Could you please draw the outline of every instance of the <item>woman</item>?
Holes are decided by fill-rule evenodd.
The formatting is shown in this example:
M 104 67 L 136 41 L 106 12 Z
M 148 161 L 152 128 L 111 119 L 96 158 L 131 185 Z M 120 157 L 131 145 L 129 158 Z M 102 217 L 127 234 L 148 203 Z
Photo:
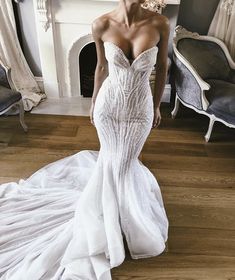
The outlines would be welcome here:
M 111 280 L 111 268 L 119 265 L 124 261 L 125 255 L 123 241 L 125 237 L 132 258 L 141 258 L 159 255 L 164 251 L 168 233 L 168 223 L 159 186 L 153 174 L 138 160 L 138 156 L 152 127 L 158 126 L 160 122 L 160 101 L 165 83 L 169 24 L 165 17 L 143 9 L 139 0 L 120 0 L 118 7 L 113 11 L 95 20 L 92 26 L 93 34 L 97 49 L 98 61 L 96 69 L 93 100 L 91 108 L 91 121 L 96 127 L 100 142 L 100 152 L 84 150 L 43 167 L 26 180 L 20 180 L 18 184 L 13 182 L 0 185 L 0 218 L 1 222 L 0 233 L 0 280 L 73 280 L 78 279 Z M 153 99 L 148 80 L 157 57 L 157 85 Z
M 92 99 L 92 103 L 90 111 L 90 117 L 93 124 L 93 113 L 95 101 L 99 90 L 104 80 L 108 74 L 108 65 L 104 49 L 104 41 L 116 42 L 115 45 L 122 49 L 125 56 L 128 57 L 138 56 L 143 51 L 153 46 L 158 44 L 158 49 L 156 81 L 157 86 L 155 91 L 154 100 L 154 114 L 153 127 L 157 127 L 160 123 L 161 118 L 160 109 L 160 102 L 163 92 L 166 80 L 167 68 L 169 29 L 169 22 L 166 17 L 142 8 L 140 4 L 146 2 L 143 0 L 120 0 L 117 9 L 109 13 L 102 16 L 94 21 L 92 27 L 94 40 L 96 44 L 97 56 L 98 60 L 95 75 L 95 84 Z

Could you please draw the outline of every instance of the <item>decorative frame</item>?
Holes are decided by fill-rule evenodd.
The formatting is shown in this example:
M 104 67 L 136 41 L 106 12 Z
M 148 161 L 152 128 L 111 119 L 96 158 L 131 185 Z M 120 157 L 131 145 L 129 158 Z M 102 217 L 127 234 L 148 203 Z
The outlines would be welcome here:
M 37 0 L 36 3 L 36 9 L 38 13 L 39 17 L 39 19 L 42 23 L 45 33 L 46 32 L 50 26 L 51 22 L 51 14 L 50 5 L 51 0 Z
M 43 27 L 45 31 L 45 33 L 50 26 L 50 8 L 49 1 L 52 1 L 50 0 L 36 0 L 36 4 L 37 6 L 36 8 L 41 19 L 44 23 L 43 22 Z M 24 1 L 25 0 L 13 0 L 18 4 Z

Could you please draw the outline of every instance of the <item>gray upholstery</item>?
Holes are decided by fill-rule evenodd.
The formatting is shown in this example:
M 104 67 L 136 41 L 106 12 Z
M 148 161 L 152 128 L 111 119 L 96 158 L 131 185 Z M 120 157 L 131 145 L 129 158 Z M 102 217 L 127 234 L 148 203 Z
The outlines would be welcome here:
M 229 123 L 234 123 L 235 125 L 235 84 L 226 81 L 220 80 L 209 79 L 205 81 L 207 82 L 211 85 L 211 89 L 210 90 L 205 92 L 207 98 L 210 104 L 207 110 L 208 113 L 213 114 Z
M 215 42 L 198 40 L 199 39 L 187 38 L 183 38 L 178 42 L 177 47 L 179 51 L 193 66 L 201 77 L 203 79 L 212 79 L 229 80 L 233 77 L 235 79 L 234 71 L 230 67 L 226 57 L 221 47 L 217 44 Z
M 201 89 L 197 82 L 195 78 L 185 65 L 175 56 L 174 55 L 175 69 L 176 69 L 175 74 L 175 84 L 178 96 L 186 103 L 195 107 L 198 109 L 202 109 L 201 93 Z
M 22 98 L 21 94 L 19 92 L 15 91 L 12 90 L 0 85 L 0 112 L 1 112 L 9 107 L 9 106 L 18 101 Z

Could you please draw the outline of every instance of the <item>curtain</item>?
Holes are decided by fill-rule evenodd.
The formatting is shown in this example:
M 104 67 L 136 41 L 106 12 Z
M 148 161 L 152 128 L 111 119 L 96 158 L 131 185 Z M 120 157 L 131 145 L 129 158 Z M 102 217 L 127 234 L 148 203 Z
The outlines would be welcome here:
M 9 0 L 0 0 L 0 59 L 5 66 L 8 66 L 11 70 L 12 80 L 16 90 L 21 93 L 25 110 L 28 111 L 38 104 L 42 99 L 46 97 L 45 93 L 40 92 L 40 89 L 26 61 L 20 46 L 17 35 L 13 9 L 12 2 Z M 18 109 L 13 108 L 12 112 Z
M 231 55 L 234 61 L 235 61 L 235 0 L 220 0 L 219 4 L 213 19 L 210 26 L 208 33 L 208 35 L 216 37 L 222 40 L 226 44 Z

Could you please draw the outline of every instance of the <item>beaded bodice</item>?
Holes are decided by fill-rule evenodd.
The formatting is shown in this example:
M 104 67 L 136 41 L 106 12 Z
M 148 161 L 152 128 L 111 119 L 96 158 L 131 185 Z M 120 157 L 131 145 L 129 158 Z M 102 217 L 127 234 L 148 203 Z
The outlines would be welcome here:
M 140 83 L 145 83 L 149 81 L 149 77 L 156 62 L 156 58 L 158 50 L 158 46 L 154 46 L 144 51 L 137 56 L 131 63 L 126 56 L 121 48 L 120 48 L 115 44 L 111 42 L 104 42 L 105 52 L 106 57 L 108 61 L 109 67 L 109 77 L 113 84 L 119 84 L 124 91 L 134 90 L 138 87 Z

